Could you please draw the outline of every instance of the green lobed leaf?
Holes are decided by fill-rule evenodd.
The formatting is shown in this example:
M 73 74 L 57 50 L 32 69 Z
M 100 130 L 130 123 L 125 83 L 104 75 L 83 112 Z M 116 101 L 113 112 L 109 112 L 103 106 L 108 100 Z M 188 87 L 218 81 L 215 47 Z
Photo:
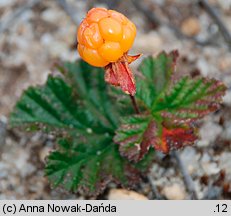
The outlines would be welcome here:
M 87 148 L 85 143 L 78 143 L 77 148 L 76 147 L 76 139 L 73 140 L 63 139 L 59 141 L 59 149 L 53 152 L 49 155 L 45 172 L 53 186 L 56 187 L 60 185 L 66 189 L 74 192 L 78 191 L 90 195 L 97 195 L 105 188 L 110 181 L 120 182 L 124 186 L 129 187 L 138 182 L 140 173 L 138 171 L 146 171 L 151 162 L 150 158 L 154 158 L 152 151 L 146 158 L 136 165 L 133 165 L 119 155 L 118 146 L 112 143 L 111 137 L 108 137 L 103 140 L 93 142 L 87 143 L 88 147 Z
M 94 130 L 98 133 L 103 133 L 107 131 L 112 134 L 118 123 L 118 113 L 115 106 L 113 104 L 112 100 L 109 96 L 103 76 L 103 70 L 89 66 L 88 64 L 82 61 L 78 61 L 77 63 L 66 63 L 62 68 L 60 65 L 60 70 L 65 71 L 65 75 L 68 79 L 70 84 L 67 84 L 62 78 L 49 76 L 47 82 L 44 86 L 36 87 L 31 87 L 25 91 L 21 98 L 16 105 L 10 117 L 10 122 L 13 127 L 25 125 L 30 129 L 39 129 L 48 127 L 53 130 L 58 129 L 62 130 L 66 128 L 78 130 L 83 133 L 90 128 L 90 130 Z
M 198 138 L 198 134 L 196 129 L 191 124 L 181 123 L 176 124 L 171 122 L 171 124 L 167 123 L 165 119 L 161 119 L 154 118 L 149 115 L 135 115 L 123 119 L 121 126 L 117 130 L 117 132 L 114 138 L 115 143 L 119 144 L 119 150 L 122 156 L 128 158 L 128 160 L 137 162 L 141 160 L 149 151 L 151 146 L 152 147 L 164 153 L 168 153 L 172 149 L 176 149 L 181 148 L 187 145 L 192 145 Z
M 98 68 L 90 66 L 90 65 L 83 61 L 79 61 L 74 64 L 67 61 L 64 65 L 59 67 L 60 71 L 64 73 L 65 76 L 72 85 L 78 96 L 82 99 L 82 103 L 88 108 L 90 112 L 94 113 L 99 119 L 103 123 L 106 125 L 111 124 L 115 128 L 118 123 L 118 117 L 117 106 L 109 95 L 108 86 L 104 80 L 104 72 L 102 68 Z
M 139 68 L 142 74 L 137 84 L 137 98 L 140 105 L 144 105 L 142 111 L 145 114 L 133 115 L 128 118 L 123 118 L 121 125 L 117 130 L 114 141 L 121 146 L 119 147 L 121 154 L 130 160 L 137 161 L 141 159 L 147 153 L 149 148 L 152 147 L 164 153 L 168 153 L 172 149 L 177 149 L 188 145 L 192 145 L 198 138 L 198 127 L 196 122 L 206 115 L 217 110 L 222 101 L 222 97 L 225 93 L 226 88 L 224 84 L 218 80 L 201 77 L 194 78 L 184 77 L 174 83 L 174 76 L 176 61 L 179 54 L 175 51 L 168 54 L 163 52 L 155 58 L 151 57 L 144 59 Z
M 225 85 L 220 81 L 213 79 L 206 78 L 200 77 L 193 79 L 189 77 L 183 77 L 167 92 L 165 94 L 152 110 L 153 113 L 157 112 L 161 112 L 162 117 L 168 121 L 181 122 L 192 122 L 197 120 L 212 112 L 216 111 L 219 107 L 219 105 L 222 101 L 222 97 L 225 93 L 226 89 Z
M 62 129 L 66 128 L 84 130 L 92 124 L 92 120 L 88 118 L 84 110 L 78 109 L 75 107 L 79 106 L 77 102 L 72 93 L 71 87 L 64 82 L 61 78 L 49 76 L 47 82 L 44 86 L 32 87 L 28 88 L 17 103 L 13 111 L 10 116 L 10 123 L 13 127 L 17 126 L 32 125 L 42 125 L 50 127 L 52 129 L 57 128 Z
M 156 58 L 150 56 L 143 60 L 143 61 L 139 67 L 139 70 L 141 73 L 140 77 L 137 82 L 137 90 L 136 97 L 142 104 L 146 106 L 146 108 L 151 109 L 153 105 L 161 95 L 166 89 L 168 86 L 170 82 L 175 69 L 176 61 L 178 57 L 178 51 L 174 51 L 169 54 L 168 54 L 164 52 L 160 53 Z
M 154 146 L 157 145 L 158 139 L 158 134 L 157 123 L 152 120 L 149 115 L 135 115 L 130 117 L 124 118 L 123 119 L 121 127 L 117 130 L 117 134 L 114 138 L 114 142 L 120 144 L 119 148 L 121 155 L 128 158 L 129 160 L 138 161 L 148 152 L 150 146 Z

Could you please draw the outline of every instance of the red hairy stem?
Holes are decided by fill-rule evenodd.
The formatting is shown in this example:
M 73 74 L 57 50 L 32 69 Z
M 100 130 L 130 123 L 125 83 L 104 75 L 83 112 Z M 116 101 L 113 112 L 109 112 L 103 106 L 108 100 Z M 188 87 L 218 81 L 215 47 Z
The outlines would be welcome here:
M 130 98 L 132 102 L 132 104 L 136 113 L 136 114 L 140 114 L 140 112 L 138 106 L 136 102 L 136 100 L 134 96 L 130 95 Z

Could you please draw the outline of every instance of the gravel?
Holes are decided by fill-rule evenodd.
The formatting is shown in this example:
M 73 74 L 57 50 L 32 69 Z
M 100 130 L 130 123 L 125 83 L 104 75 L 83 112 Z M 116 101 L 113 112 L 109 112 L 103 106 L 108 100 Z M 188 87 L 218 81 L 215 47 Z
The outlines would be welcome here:
M 75 194 L 68 193 L 60 189 L 51 190 L 43 172 L 45 159 L 54 146 L 53 138 L 42 134 L 30 135 L 9 128 L 7 121 L 9 113 L 24 89 L 31 85 L 35 85 L 44 83 L 55 61 L 76 60 L 79 56 L 76 50 L 76 26 L 62 9 L 55 1 L 43 1 L 39 5 L 24 13 L 0 38 L 0 88 L 0 184 L 0 199 L 84 199 Z M 183 5 L 188 12 L 187 16 L 180 14 L 169 18 L 172 22 L 179 23 L 187 34 L 196 35 L 198 39 L 206 39 L 211 33 L 219 46 L 198 46 L 191 40 L 184 40 L 176 35 L 167 25 L 156 28 L 149 24 L 143 14 L 135 12 L 129 1 L 124 2 L 118 8 L 122 11 L 129 8 L 126 14 L 133 19 L 138 26 L 138 32 L 132 53 L 155 54 L 163 50 L 168 51 L 179 48 L 182 58 L 178 66 L 178 76 L 190 73 L 198 69 L 202 75 L 219 79 L 231 87 L 231 55 L 221 36 L 217 33 L 218 29 L 206 13 L 194 14 L 190 7 L 191 1 L 174 0 L 172 5 L 164 5 L 166 9 L 175 5 L 174 11 Z M 231 193 L 223 190 L 224 185 L 230 185 L 231 179 L 231 117 L 230 113 L 231 105 L 231 91 L 229 91 L 224 98 L 224 104 L 218 112 L 204 119 L 200 132 L 201 139 L 192 147 L 188 147 L 179 151 L 182 159 L 193 178 L 199 198 L 210 199 L 216 199 L 231 198 L 224 195 Z M 158 195 L 164 199 L 190 199 L 191 195 L 187 191 L 180 172 L 174 161 L 163 155 L 158 154 L 149 175 Z M 231 0 L 218 0 L 217 6 L 227 26 L 231 31 L 230 12 Z M 1 19 L 6 18 L 13 9 L 24 4 L 13 0 L 0 0 Z M 137 187 L 138 196 L 151 199 L 155 198 L 152 186 L 149 182 L 142 181 Z M 86 1 L 70 1 L 76 9 L 77 15 L 82 18 L 87 8 Z M 133 194 L 136 192 L 130 192 L 114 189 L 105 198 L 113 199 L 117 196 L 122 199 L 125 193 Z M 152 0 L 157 5 L 161 6 L 164 1 Z M 160 13 L 160 18 L 167 19 L 169 15 Z M 188 25 L 183 22 L 190 23 L 194 29 L 188 29 Z

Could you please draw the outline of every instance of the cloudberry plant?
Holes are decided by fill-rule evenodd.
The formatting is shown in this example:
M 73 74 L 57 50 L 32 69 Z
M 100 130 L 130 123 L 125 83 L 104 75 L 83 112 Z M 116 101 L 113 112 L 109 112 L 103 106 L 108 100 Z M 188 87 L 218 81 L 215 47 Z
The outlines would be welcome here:
M 136 88 L 134 78 L 128 66 L 137 56 L 133 57 L 126 55 L 134 40 L 136 30 L 134 25 L 124 16 L 117 12 L 100 8 L 90 10 L 78 29 L 78 50 L 85 61 L 79 60 L 73 63 L 69 62 L 57 65 L 62 76 L 49 75 L 47 82 L 43 86 L 29 87 L 16 104 L 10 118 L 11 127 L 24 126 L 28 132 L 40 130 L 55 135 L 57 143 L 56 149 L 50 152 L 46 161 L 45 173 L 51 183 L 54 187 L 61 186 L 70 191 L 85 193 L 83 195 L 96 195 L 102 192 L 109 182 L 113 181 L 125 187 L 134 186 L 140 179 L 140 174 L 146 174 L 155 156 L 155 151 L 160 151 L 167 154 L 172 150 L 193 144 L 198 138 L 198 123 L 204 116 L 217 110 L 221 102 L 226 89 L 225 85 L 220 81 L 199 76 L 195 77 L 185 76 L 181 77 L 175 76 L 178 56 L 177 50 L 170 53 L 161 52 L 157 57 L 151 56 L 144 58 L 138 69 Z M 137 101 L 132 97 L 136 112 L 132 109 L 130 101 L 119 91 L 105 83 L 103 79 L 112 84 L 121 87 L 123 91 L 135 96 Z
M 118 12 L 113 10 L 109 10 L 102 8 L 93 8 L 88 12 L 86 17 L 81 23 L 77 31 L 78 49 L 80 56 L 88 63 L 93 66 L 98 67 L 105 67 L 105 81 L 111 84 L 116 86 L 120 86 L 124 92 L 129 94 L 134 95 L 136 91 L 135 82 L 133 75 L 131 71 L 128 66 L 131 62 L 138 58 L 141 55 L 133 56 L 128 56 L 127 53 L 132 46 L 136 35 L 136 26 L 127 18 L 122 14 Z

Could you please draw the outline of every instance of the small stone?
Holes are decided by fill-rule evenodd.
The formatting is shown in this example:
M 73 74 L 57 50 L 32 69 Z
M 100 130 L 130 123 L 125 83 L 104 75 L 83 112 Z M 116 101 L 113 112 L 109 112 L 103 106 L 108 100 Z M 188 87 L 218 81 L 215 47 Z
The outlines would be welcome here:
M 226 176 L 227 180 L 231 181 L 231 168 L 230 170 L 231 166 L 231 153 L 229 152 L 223 152 L 220 156 L 219 165 L 220 169 L 221 169 L 225 170 L 226 174 Z
M 9 169 L 9 165 L 3 162 L 0 162 L 0 171 L 1 169 L 0 175 L 0 179 L 6 178 L 8 176 L 8 172 L 10 168 Z
M 161 50 L 162 44 L 163 46 L 163 41 L 162 39 L 156 32 L 152 31 L 150 33 L 146 34 L 147 33 L 139 35 L 136 39 L 133 47 L 134 51 L 139 52 L 152 54 L 154 49 L 157 53 L 157 51 Z
M 58 20 L 60 21 L 63 17 L 63 15 L 62 11 L 55 10 L 51 8 L 52 9 L 48 9 L 42 12 L 41 14 L 41 18 L 46 21 L 50 22 L 57 23 L 57 19 Z
M 224 104 L 231 106 L 231 91 L 226 91 L 226 93 L 224 97 L 223 98 Z
M 202 198 L 204 199 L 211 200 L 215 200 L 219 199 L 219 198 L 221 195 L 222 191 L 221 187 L 214 186 L 210 186 L 212 187 L 209 187 L 204 197 Z
M 188 172 L 191 174 L 196 173 L 200 170 L 199 167 L 199 161 L 198 161 L 200 156 L 197 153 L 195 149 L 196 148 L 189 147 L 182 150 L 181 155 L 180 155 L 182 160 L 187 168 Z
M 193 17 L 191 17 L 183 21 L 182 26 L 181 24 L 181 29 L 183 33 L 189 36 L 193 36 L 197 35 L 200 31 L 201 29 L 200 24 L 198 19 Z
M 208 75 L 210 72 L 210 68 L 208 64 L 208 63 L 205 58 L 201 57 L 200 60 L 199 58 L 196 64 L 196 67 L 200 70 L 203 76 L 208 76 Z
M 180 184 L 174 183 L 174 184 L 169 186 L 165 186 L 163 190 L 162 189 L 162 193 L 166 196 L 167 199 L 172 200 L 182 200 L 186 198 L 186 193 L 184 187 L 183 188 Z
M 219 4 L 219 5 L 222 9 L 223 10 L 227 10 L 228 12 L 231 6 L 231 0 L 218 0 L 214 2 Z
M 218 167 L 217 163 L 213 162 L 206 162 L 201 164 L 204 170 L 207 175 L 214 175 L 219 173 L 220 172 L 220 168 Z
M 231 55 L 226 55 L 228 56 L 221 56 L 223 57 L 219 59 L 219 67 L 221 71 L 228 71 L 230 69 L 231 65 Z
M 40 161 L 45 162 L 45 160 L 49 153 L 52 149 L 49 147 L 44 147 L 40 150 L 39 155 Z
M 222 138 L 226 140 L 231 140 L 231 121 L 226 121 L 225 124 L 225 129 L 222 135 Z
M 108 196 L 108 200 L 147 200 L 149 199 L 145 196 L 136 192 L 128 190 L 122 189 L 111 189 L 109 192 Z
M 221 126 L 213 122 L 211 122 L 209 121 L 204 124 L 200 130 L 200 133 L 201 141 L 207 142 L 206 143 L 208 146 L 209 144 L 214 142 L 216 140 L 217 136 L 221 134 L 223 130 Z M 202 142 L 201 143 L 200 141 L 198 145 L 202 144 Z
M 201 159 L 201 163 L 208 163 L 212 160 L 211 159 L 210 155 L 206 152 L 202 155 Z
M 20 176 L 24 178 L 29 175 L 33 173 L 36 169 L 34 165 L 30 163 L 29 162 L 29 152 L 19 148 L 20 149 L 15 150 L 14 155 L 14 161 L 12 161 L 15 167 L 19 172 L 20 170 Z

